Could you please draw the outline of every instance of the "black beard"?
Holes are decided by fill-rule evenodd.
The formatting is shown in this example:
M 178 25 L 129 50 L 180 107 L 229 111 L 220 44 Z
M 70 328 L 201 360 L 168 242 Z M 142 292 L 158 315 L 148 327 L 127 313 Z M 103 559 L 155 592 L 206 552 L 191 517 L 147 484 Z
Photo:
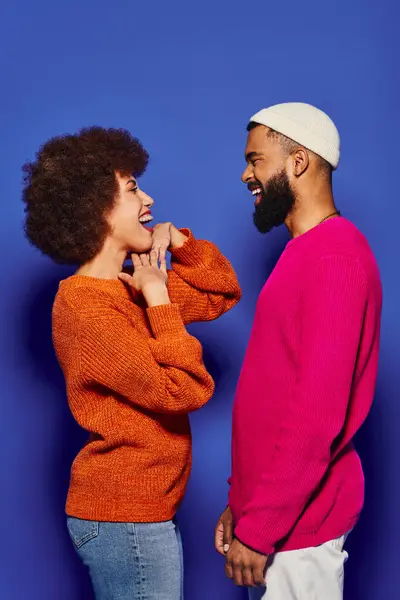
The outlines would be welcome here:
M 267 184 L 266 191 L 262 185 L 262 197 L 260 201 L 256 206 L 253 216 L 254 223 L 260 233 L 267 233 L 274 228 L 283 224 L 294 207 L 296 199 L 284 168 L 281 172 L 273 176 Z

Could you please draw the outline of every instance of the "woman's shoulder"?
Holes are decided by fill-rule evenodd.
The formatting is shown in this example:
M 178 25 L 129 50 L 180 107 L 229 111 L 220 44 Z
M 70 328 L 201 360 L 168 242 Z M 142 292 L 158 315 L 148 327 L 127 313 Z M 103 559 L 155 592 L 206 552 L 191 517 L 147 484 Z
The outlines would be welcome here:
M 96 285 L 96 280 L 88 277 L 76 276 L 74 275 L 60 282 L 53 306 L 53 315 L 55 311 L 71 312 L 80 315 L 84 315 L 93 311 L 100 307 L 112 309 L 115 304 L 112 294 L 107 291 L 106 286 Z
M 136 301 L 128 287 L 121 280 L 101 279 L 77 275 L 74 275 L 60 282 L 53 306 L 53 315 L 57 312 L 70 313 L 83 318 L 96 318 L 109 317 L 118 313 L 130 312 L 133 310 L 142 310 L 140 303 Z

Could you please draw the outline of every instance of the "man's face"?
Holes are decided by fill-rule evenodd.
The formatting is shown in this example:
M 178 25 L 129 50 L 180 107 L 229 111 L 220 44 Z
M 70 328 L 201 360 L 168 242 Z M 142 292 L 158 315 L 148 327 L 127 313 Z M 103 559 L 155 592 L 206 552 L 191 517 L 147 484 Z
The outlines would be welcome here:
M 245 153 L 247 166 L 242 176 L 242 180 L 248 187 L 255 199 L 255 211 L 253 217 L 257 229 L 262 233 L 267 233 L 273 228 L 283 224 L 293 209 L 296 199 L 288 178 L 285 165 L 285 160 L 279 140 L 274 137 L 267 137 L 268 129 L 261 125 L 256 127 L 249 132 Z

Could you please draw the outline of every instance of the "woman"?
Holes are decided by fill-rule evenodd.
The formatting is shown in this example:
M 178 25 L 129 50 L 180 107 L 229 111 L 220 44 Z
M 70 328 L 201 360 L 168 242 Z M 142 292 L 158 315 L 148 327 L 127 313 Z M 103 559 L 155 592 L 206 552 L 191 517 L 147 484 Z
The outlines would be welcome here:
M 178 600 L 182 597 L 182 560 L 180 539 L 175 516 L 183 497 L 191 467 L 191 439 L 188 413 L 202 407 L 213 395 L 213 382 L 203 363 L 201 344 L 186 331 L 185 324 L 215 319 L 234 306 L 242 295 L 233 268 L 212 243 L 196 241 L 189 230 L 177 230 L 170 222 L 156 226 L 153 231 L 146 226 L 151 220 L 152 199 L 138 187 L 137 179 L 146 169 L 148 156 L 141 144 L 126 131 L 96 127 L 50 140 L 38 152 L 35 162 L 25 165 L 26 233 L 31 242 L 56 262 L 78 265 L 77 273 L 60 283 L 53 309 L 53 337 L 55 349 L 65 377 L 69 405 L 76 420 L 91 436 L 73 463 L 66 508 L 69 533 L 80 557 L 89 570 L 97 600 L 127 600 L 137 599 Z M 131 276 L 122 269 L 128 254 L 132 257 L 134 272 Z M 165 254 L 170 249 L 172 270 L 167 272 Z

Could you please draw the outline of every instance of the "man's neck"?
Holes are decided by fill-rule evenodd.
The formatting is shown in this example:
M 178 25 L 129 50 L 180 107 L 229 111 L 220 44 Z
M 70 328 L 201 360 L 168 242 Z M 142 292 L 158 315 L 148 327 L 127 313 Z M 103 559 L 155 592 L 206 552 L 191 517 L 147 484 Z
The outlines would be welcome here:
M 331 188 L 326 186 L 317 187 L 319 186 L 313 186 L 313 189 L 305 190 L 298 194 L 295 208 L 289 216 L 285 223 L 292 238 L 298 237 L 320 224 L 324 220 L 336 216 L 337 212 Z

